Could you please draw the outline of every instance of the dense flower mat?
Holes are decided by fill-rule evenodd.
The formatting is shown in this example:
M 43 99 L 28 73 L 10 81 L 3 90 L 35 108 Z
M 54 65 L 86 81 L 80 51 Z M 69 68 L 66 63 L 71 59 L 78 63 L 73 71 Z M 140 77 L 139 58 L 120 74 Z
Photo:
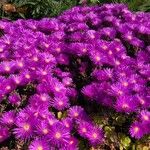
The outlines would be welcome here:
M 60 150 L 74 150 L 78 149 L 78 140 L 82 138 L 86 139 L 90 145 L 95 146 L 105 141 L 105 133 L 101 127 L 96 125 L 91 117 L 90 112 L 86 110 L 86 102 L 90 102 L 90 109 L 92 110 L 94 103 L 97 103 L 96 108 L 102 106 L 107 109 L 112 109 L 125 116 L 130 116 L 130 123 L 127 129 L 131 137 L 139 139 L 150 133 L 150 72 L 150 14 L 141 12 L 134 13 L 130 12 L 126 6 L 122 5 L 107 4 L 102 6 L 86 7 L 75 7 L 70 10 L 66 11 L 57 18 L 44 18 L 38 21 L 34 20 L 18 20 L 14 22 L 3 20 L 0 21 L 1 36 L 0 41 L 0 110 L 2 114 L 0 118 L 0 141 L 2 145 L 10 137 L 28 143 L 29 150 L 51 150 L 56 148 Z

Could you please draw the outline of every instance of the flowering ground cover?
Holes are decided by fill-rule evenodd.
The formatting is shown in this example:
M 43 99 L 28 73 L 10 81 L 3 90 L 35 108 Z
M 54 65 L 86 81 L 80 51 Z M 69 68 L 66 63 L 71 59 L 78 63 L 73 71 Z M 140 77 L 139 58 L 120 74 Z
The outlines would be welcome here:
M 52 149 L 65 150 L 90 149 L 90 147 L 95 147 L 103 145 L 103 149 L 107 149 L 113 142 L 118 147 L 127 149 L 138 141 L 143 140 L 148 141 L 150 130 L 150 38 L 150 13 L 146 13 L 140 12 L 134 13 L 128 10 L 127 6 L 120 4 L 106 4 L 102 6 L 89 6 L 75 7 L 66 11 L 56 18 L 44 18 L 40 20 L 18 20 L 13 22 L 5 20 L 0 21 L 1 36 L 0 41 L 0 108 L 1 115 L 0 118 L 0 147 L 6 147 L 10 149 L 15 149 L 20 145 L 21 149 L 38 150 L 54 150 Z

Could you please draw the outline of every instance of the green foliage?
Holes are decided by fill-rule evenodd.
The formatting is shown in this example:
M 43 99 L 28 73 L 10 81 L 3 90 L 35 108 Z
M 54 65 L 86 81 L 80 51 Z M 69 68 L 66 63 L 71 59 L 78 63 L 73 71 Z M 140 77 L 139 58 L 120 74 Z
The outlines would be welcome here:
M 144 3 L 140 6 L 139 6 L 138 10 L 140 11 L 149 12 L 150 10 L 150 0 L 146 0 L 148 1 L 144 1 L 146 2 Z
M 123 134 L 120 134 L 120 150 L 127 149 L 129 149 L 131 141 L 131 139 L 127 136 Z
M 140 11 L 138 10 L 143 11 L 147 12 L 150 11 L 150 0 L 89 0 L 89 3 L 93 4 L 100 3 L 124 3 L 128 5 L 131 10 L 136 11 Z
M 135 139 L 130 137 L 129 133 L 129 129 L 128 129 L 130 125 L 133 120 L 134 116 L 134 114 L 132 114 L 129 116 L 125 116 L 125 115 L 114 112 L 112 109 L 104 109 L 99 106 L 97 110 L 96 110 L 97 112 L 92 114 L 91 117 L 93 120 L 97 125 L 97 126 L 101 126 L 103 128 L 105 135 L 105 143 L 99 146 L 95 149 L 89 149 L 92 150 L 104 150 L 109 149 L 128 150 L 148 150 L 150 141 L 150 136 L 148 137 L 144 137 L 143 139 L 139 140 L 135 140 Z M 82 141 L 81 143 L 83 144 Z M 90 115 L 90 112 L 89 113 Z
M 60 14 L 61 12 L 74 6 L 77 5 L 77 1 L 75 0 L 8 0 L 8 4 L 9 3 L 13 4 L 16 8 L 16 12 L 8 13 L 1 9 L 0 16 L 1 14 L 2 18 L 4 17 L 8 17 L 12 19 L 23 18 L 33 18 L 38 19 L 44 17 L 52 17 Z M 26 7 L 26 11 L 22 13 L 21 11 L 20 13 L 20 9 L 25 9 Z
M 62 12 L 65 10 L 77 5 L 81 5 L 85 0 L 2 0 L 2 2 L 0 2 L 1 9 L 0 10 L 0 18 L 9 18 L 15 20 L 13 19 L 24 18 L 30 18 L 39 19 L 45 17 L 50 17 L 57 16 Z M 128 5 L 131 10 L 136 11 L 143 11 L 147 12 L 150 11 L 150 0 L 86 0 L 87 4 L 90 5 L 100 4 L 107 3 L 124 3 Z M 13 4 L 13 5 L 16 9 L 16 11 L 14 12 L 9 12 L 4 9 L 1 4 L 6 4 L 4 3 L 9 4 Z

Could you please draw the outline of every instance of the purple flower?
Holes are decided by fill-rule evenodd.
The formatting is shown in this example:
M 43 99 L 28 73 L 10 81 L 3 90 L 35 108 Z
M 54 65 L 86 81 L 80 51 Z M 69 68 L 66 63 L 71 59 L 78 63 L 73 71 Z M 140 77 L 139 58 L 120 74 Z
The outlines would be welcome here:
M 17 113 L 16 118 L 16 119 L 15 123 L 19 125 L 20 123 L 21 122 L 29 120 L 33 120 L 32 116 L 33 118 L 32 114 L 31 109 L 28 105 L 28 107 L 23 108 L 25 109 L 19 109 L 21 110 Z
M 79 23 L 75 22 L 70 24 L 69 25 L 66 30 L 69 32 L 72 32 L 80 30 L 84 30 L 88 29 L 88 26 L 84 23 Z
M 51 99 L 49 95 L 44 93 L 39 95 L 37 94 L 36 94 L 31 97 L 30 96 L 29 103 L 34 107 L 40 107 L 38 106 L 48 107 L 50 103 L 50 99 Z
M 77 129 L 79 134 L 81 134 L 79 135 L 85 138 L 87 138 L 87 134 L 88 132 L 91 128 L 92 124 L 88 123 L 90 122 L 84 122 L 86 121 L 80 122 L 79 120 L 78 125 L 78 129 Z
M 68 111 L 68 116 L 75 119 L 82 119 L 85 115 L 84 109 L 82 107 L 78 106 L 72 106 L 74 107 L 70 107 L 70 109 Z
M 103 140 L 103 133 L 101 128 L 95 127 L 91 127 L 89 131 L 88 129 L 87 135 L 88 141 L 89 139 L 90 144 L 94 146 L 101 143 Z
M 55 40 L 53 41 L 57 40 L 55 41 L 59 40 L 63 40 L 65 35 L 66 34 L 62 31 L 57 31 L 53 33 L 50 35 L 50 40 Z
M 13 91 L 14 89 L 15 91 L 16 86 L 11 79 L 7 79 L 2 82 L 2 86 L 1 89 L 5 92 L 3 93 L 7 94 Z
M 102 81 L 111 79 L 113 76 L 113 69 L 108 69 L 110 68 L 102 70 L 97 70 L 93 72 L 93 76 L 98 80 L 101 81 L 102 79 Z
M 65 65 L 69 65 L 69 57 L 68 56 L 64 54 L 59 54 L 61 55 L 57 56 L 56 61 L 57 59 L 58 64 Z
M 9 62 L 4 62 L 0 64 L 0 72 L 3 73 L 9 74 L 14 72 L 14 65 L 15 65 L 13 61 Z
M 106 27 L 100 30 L 101 37 L 102 36 L 106 36 L 112 38 L 110 39 L 114 39 L 116 35 L 116 31 L 112 28 Z
M 142 110 L 139 115 L 139 118 L 142 123 L 149 124 L 150 122 L 150 112 L 146 110 Z
M 19 69 L 23 69 L 25 66 L 25 61 L 22 59 L 17 59 L 15 62 L 15 66 Z
M 68 117 L 67 117 L 63 119 L 62 120 L 62 124 L 64 124 L 64 126 L 70 130 L 74 129 L 73 128 L 73 119 Z
M 2 118 L 0 120 L 1 123 L 10 127 L 15 123 L 15 119 L 16 115 L 14 111 L 9 111 L 7 112 L 6 112 L 2 114 Z
M 106 59 L 104 55 L 100 52 L 95 50 L 95 51 L 88 52 L 91 54 L 89 54 L 91 59 L 95 65 L 102 65 L 102 63 L 106 62 Z
M 8 99 L 9 103 L 11 103 L 13 105 L 19 106 L 21 103 L 21 98 L 19 94 L 15 93 L 13 94 L 11 94 Z
M 50 112 L 49 111 L 47 105 L 42 105 L 38 106 L 32 105 L 27 106 L 31 109 L 30 110 L 29 115 L 30 113 L 29 120 L 30 118 L 30 117 L 34 117 L 34 121 L 35 123 L 39 120 L 37 119 L 44 120 L 45 120 L 50 117 L 52 118 L 55 116 Z
M 93 84 L 85 85 L 87 86 L 83 87 L 82 92 L 86 97 L 91 99 L 92 101 L 95 97 L 96 91 L 96 87 L 94 83 Z
M 75 137 L 71 137 L 69 140 L 69 141 L 68 145 L 63 148 L 59 149 L 62 150 L 78 150 L 79 149 L 78 146 L 78 141 Z
M 142 126 L 142 124 L 138 122 L 134 122 L 134 124 L 133 122 L 130 128 L 130 134 L 131 136 L 136 138 L 139 139 L 142 137 L 143 137 L 144 133 Z
M 57 118 L 52 117 L 48 117 L 47 119 L 49 126 L 52 126 L 60 122 L 58 121 L 60 120 L 55 119 Z
M 15 134 L 16 138 L 24 140 L 28 140 L 29 139 L 33 136 L 33 130 L 34 132 L 33 128 L 33 124 L 32 121 L 28 121 L 24 120 L 25 121 L 21 120 L 23 121 L 19 122 L 19 125 L 17 122 L 16 126 L 18 127 L 14 128 L 13 133 Z
M 29 150 L 50 150 L 50 148 L 48 142 L 47 143 L 46 139 L 42 138 L 38 138 L 34 140 L 30 143 L 29 148 Z
M 136 111 L 137 107 L 137 103 L 134 99 L 130 99 L 132 98 L 127 96 L 125 97 L 126 96 L 118 98 L 115 105 L 115 109 L 119 112 L 131 113 L 132 112 Z
M 62 82 L 67 86 L 68 86 L 72 85 L 72 81 L 73 83 L 72 78 L 68 77 L 66 77 L 62 79 Z
M 51 103 L 51 107 L 52 105 L 55 109 L 60 110 L 64 110 L 64 109 L 69 107 L 70 103 L 69 105 L 69 99 L 66 97 L 62 95 L 58 96 L 53 98 L 55 99 L 52 99 L 50 103 Z
M 7 127 L 3 126 L 0 124 L 0 143 L 7 139 L 8 138 L 10 134 L 9 131 Z
M 56 60 L 54 56 L 52 54 L 48 53 L 44 52 L 46 53 L 40 53 L 40 56 L 42 60 L 42 63 L 46 64 L 55 65 L 56 64 Z
M 88 30 L 85 35 L 88 40 L 92 40 L 97 38 L 96 32 L 97 33 L 95 30 Z
M 90 44 L 80 43 L 82 42 L 78 42 L 74 43 L 71 43 L 69 46 L 70 51 L 67 51 L 67 53 L 76 54 L 76 55 L 81 56 L 87 54 L 87 53 L 90 49 L 92 46 Z
M 77 90 L 74 88 L 68 88 L 66 92 L 66 95 L 70 98 L 74 100 L 78 99 L 77 98 L 77 94 L 78 96 Z
M 150 97 L 142 94 L 137 94 L 136 97 L 137 97 L 137 101 L 138 101 L 140 106 L 143 108 L 148 108 L 150 103 Z
M 62 147 L 67 145 L 69 144 L 70 134 L 70 130 L 66 128 L 63 124 L 58 122 L 59 123 L 57 123 L 52 126 L 51 127 L 50 133 L 49 135 L 50 143 L 54 146 L 58 147 Z
M 42 136 L 46 137 L 50 132 L 50 130 L 49 125 L 47 121 L 43 121 L 39 122 L 36 126 L 36 132 L 38 136 Z
M 111 89 L 110 93 L 113 95 L 119 97 L 117 96 L 122 96 L 126 95 L 127 92 L 128 94 L 128 89 L 124 88 L 126 87 L 122 85 L 118 82 L 119 83 L 113 84 L 111 85 Z
M 65 93 L 66 89 L 64 85 L 60 82 L 56 80 L 52 80 L 51 83 L 51 89 L 56 95 L 61 93 Z
M 24 85 L 24 81 L 22 76 L 20 75 L 13 75 L 10 77 L 17 86 L 22 85 Z

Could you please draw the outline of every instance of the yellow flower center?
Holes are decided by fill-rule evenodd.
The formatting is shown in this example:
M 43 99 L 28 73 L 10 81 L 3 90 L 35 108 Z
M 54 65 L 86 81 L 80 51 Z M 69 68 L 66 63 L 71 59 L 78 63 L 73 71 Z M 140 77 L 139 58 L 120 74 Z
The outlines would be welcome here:
M 50 59 L 46 58 L 45 61 L 47 63 L 51 62 L 50 61 Z
M 76 112 L 74 114 L 75 117 L 78 117 L 79 114 Z
M 128 40 L 132 40 L 132 36 L 130 35 L 128 35 L 127 38 Z
M 146 103 L 145 102 L 144 100 L 140 98 L 140 102 L 142 105 Z
M 72 28 L 70 28 L 70 31 L 74 31 L 74 29 Z
M 65 123 L 65 125 L 68 129 L 69 128 L 69 124 L 67 123 Z
M 117 47 L 116 50 L 118 53 L 120 50 L 120 48 Z
M 128 82 L 123 82 L 123 86 L 127 87 L 128 86 Z
M 123 103 L 122 108 L 127 109 L 125 108 L 129 108 L 128 104 L 124 104 Z
M 72 145 L 74 143 L 73 139 L 72 142 L 71 140 L 69 144 Z
M 60 100 L 58 104 L 61 106 L 63 105 L 63 102 L 61 101 Z
M 44 101 L 46 101 L 46 97 L 45 96 L 41 96 L 41 100 Z
M 11 89 L 11 86 L 6 86 L 6 89 L 9 90 Z
M 93 39 L 96 37 L 93 35 L 90 36 L 92 40 Z
M 58 132 L 56 132 L 55 136 L 58 140 L 59 139 L 61 138 L 61 134 Z
M 95 133 L 93 133 L 93 138 L 97 139 L 95 138 L 97 138 L 97 134 Z
M 29 49 L 30 47 L 26 45 L 25 44 L 24 49 Z
M 95 57 L 96 61 L 100 61 L 100 57 L 98 56 Z
M 5 41 L 6 44 L 10 44 L 10 41 Z
M 134 131 L 136 134 L 139 130 L 139 128 L 137 127 L 136 128 L 135 126 Z
M 47 75 L 47 72 L 45 71 L 42 72 L 43 75 Z
M 38 58 L 37 57 L 33 57 L 33 61 L 37 62 L 38 60 Z
M 48 129 L 43 129 L 43 133 L 46 134 L 48 133 Z
M 0 48 L 0 52 L 3 52 L 3 48 Z
M 23 67 L 23 63 L 21 62 L 19 62 L 18 65 L 19 67 Z
M 102 45 L 102 49 L 106 50 L 108 48 L 105 44 L 103 47 Z
M 118 61 L 115 62 L 116 65 L 120 65 L 120 62 Z
M 146 122 L 147 121 L 149 120 L 149 117 L 146 115 L 144 115 L 143 118 Z
M 43 147 L 42 146 L 38 146 L 37 149 L 38 150 L 43 150 Z
M 82 132 L 85 132 L 83 133 L 87 132 L 86 128 L 82 128 Z
M 107 31 L 106 34 L 109 35 L 110 35 L 110 32 Z
M 37 69 L 35 67 L 31 67 L 32 71 L 33 70 Z
M 87 52 L 87 49 L 85 48 L 82 49 L 83 52 Z
M 46 115 L 43 114 L 42 117 L 45 118 L 46 118 Z
M 118 90 L 118 94 L 121 95 L 124 93 L 120 90 Z
M 10 67 L 8 66 L 6 66 L 5 69 L 6 71 L 10 71 Z
M 60 90 L 60 88 L 59 87 L 55 87 L 55 89 L 58 93 Z
M 56 51 L 59 52 L 61 51 L 61 48 L 56 48 Z
M 30 125 L 28 124 L 24 124 L 23 128 L 24 128 L 25 131 L 28 131 L 30 129 Z
M 49 120 L 49 124 L 52 125 L 55 123 L 53 122 L 55 121 Z
M 28 79 L 30 79 L 30 75 L 28 74 L 27 74 L 24 76 Z
M 9 123 L 13 123 L 14 122 L 13 119 L 9 119 L 8 121 Z
M 123 72 L 119 74 L 122 76 L 126 76 L 126 73 Z
M 15 82 L 18 84 L 21 82 L 17 79 L 15 79 Z
M 136 83 L 136 80 L 133 80 L 132 83 Z
M 37 117 L 39 113 L 37 112 L 35 112 L 34 115 L 35 116 Z
M 108 54 L 111 55 L 113 54 L 112 51 L 109 51 Z
M 50 45 L 45 43 L 45 47 L 48 48 L 49 46 Z

